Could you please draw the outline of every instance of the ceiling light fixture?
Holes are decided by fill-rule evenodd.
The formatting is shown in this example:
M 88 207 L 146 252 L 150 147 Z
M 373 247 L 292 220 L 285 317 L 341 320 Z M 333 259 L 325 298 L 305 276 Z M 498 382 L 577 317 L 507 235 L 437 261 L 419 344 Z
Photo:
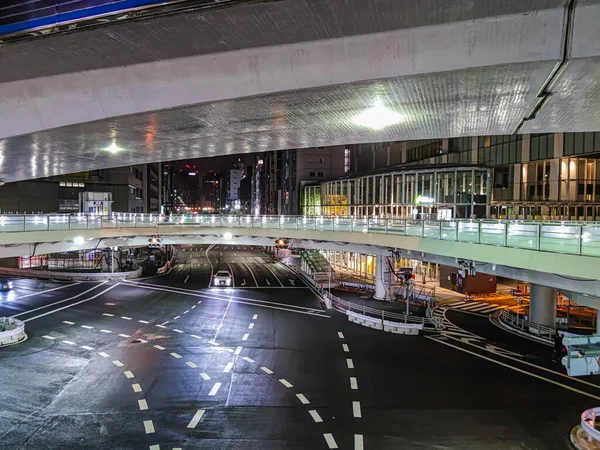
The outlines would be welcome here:
M 112 142 L 110 146 L 108 146 L 105 150 L 110 153 L 114 154 L 117 153 L 122 150 L 121 148 L 117 146 L 115 142 Z
M 83 237 L 79 236 L 78 236 L 73 239 L 73 243 L 76 245 L 82 245 L 85 241 Z
M 382 129 L 388 126 L 402 122 L 406 119 L 406 116 L 399 114 L 383 105 L 380 101 L 375 106 L 369 109 L 365 110 L 354 118 L 353 120 L 355 124 L 376 130 Z

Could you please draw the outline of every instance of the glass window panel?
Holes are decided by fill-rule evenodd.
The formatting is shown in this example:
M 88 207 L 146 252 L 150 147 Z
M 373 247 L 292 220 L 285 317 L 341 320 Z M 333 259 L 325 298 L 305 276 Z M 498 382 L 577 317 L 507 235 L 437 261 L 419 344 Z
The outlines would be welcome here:
M 539 155 L 539 138 L 536 136 L 531 138 L 530 143 L 531 147 L 530 148 L 530 159 L 533 160 L 537 160 Z
M 574 134 L 572 133 L 565 133 L 564 136 L 564 156 L 574 155 Z
M 547 149 L 546 158 L 550 159 L 554 157 L 554 134 L 549 134 L 547 138 L 548 138 L 547 143 Z
M 584 134 L 582 133 L 574 133 L 574 154 L 582 154 L 584 150 Z
M 596 152 L 600 152 L 600 132 L 596 132 L 595 135 L 595 150 Z
M 592 153 L 594 150 L 594 133 L 585 133 L 584 136 L 584 153 Z

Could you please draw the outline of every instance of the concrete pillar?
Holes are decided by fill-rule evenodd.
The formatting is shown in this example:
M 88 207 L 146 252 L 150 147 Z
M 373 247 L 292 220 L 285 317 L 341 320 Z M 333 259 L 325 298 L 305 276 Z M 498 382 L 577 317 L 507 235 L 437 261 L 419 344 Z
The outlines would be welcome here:
M 551 328 L 556 328 L 556 296 L 557 292 L 556 288 L 532 284 L 530 286 L 530 300 L 529 321 Z M 534 329 L 530 328 L 530 331 L 535 331 Z
M 600 317 L 600 310 L 597 310 L 596 321 L 596 333 L 597 335 L 600 334 L 600 321 L 598 320 Z
M 391 278 L 390 268 L 386 256 L 382 255 L 377 255 L 375 267 L 376 271 L 375 280 L 375 293 L 373 298 L 377 300 L 391 300 L 390 290 Z

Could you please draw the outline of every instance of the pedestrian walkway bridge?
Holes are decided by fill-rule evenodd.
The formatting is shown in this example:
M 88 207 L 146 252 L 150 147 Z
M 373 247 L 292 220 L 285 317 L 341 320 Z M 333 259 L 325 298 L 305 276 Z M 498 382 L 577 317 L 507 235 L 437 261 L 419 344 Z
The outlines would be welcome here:
M 600 222 L 550 222 L 495 220 L 413 220 L 403 219 L 297 216 L 175 215 L 171 216 L 144 214 L 116 213 L 109 216 L 79 214 L 23 215 L 0 215 L 0 256 L 23 255 L 10 250 L 17 244 L 69 243 L 71 249 L 106 247 L 108 241 L 99 243 L 97 239 L 140 238 L 121 245 L 147 245 L 147 237 L 158 235 L 164 244 L 185 243 L 185 238 L 194 243 L 201 235 L 208 244 L 211 236 L 215 243 L 240 237 L 282 238 L 367 245 L 380 247 L 380 254 L 391 248 L 414 252 L 466 259 L 594 280 L 598 279 L 600 264 Z M 261 241 L 255 245 L 272 245 Z

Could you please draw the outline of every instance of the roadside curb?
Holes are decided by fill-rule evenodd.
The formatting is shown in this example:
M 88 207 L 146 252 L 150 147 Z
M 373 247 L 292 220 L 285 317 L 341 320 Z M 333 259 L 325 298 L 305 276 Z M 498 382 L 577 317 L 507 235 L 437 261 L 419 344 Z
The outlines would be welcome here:
M 501 312 L 502 311 L 498 311 L 489 316 L 490 322 L 497 327 L 507 332 L 538 343 L 549 346 L 549 347 L 553 347 L 553 343 L 549 340 L 532 335 L 528 333 L 515 328 L 508 325 L 498 318 Z

